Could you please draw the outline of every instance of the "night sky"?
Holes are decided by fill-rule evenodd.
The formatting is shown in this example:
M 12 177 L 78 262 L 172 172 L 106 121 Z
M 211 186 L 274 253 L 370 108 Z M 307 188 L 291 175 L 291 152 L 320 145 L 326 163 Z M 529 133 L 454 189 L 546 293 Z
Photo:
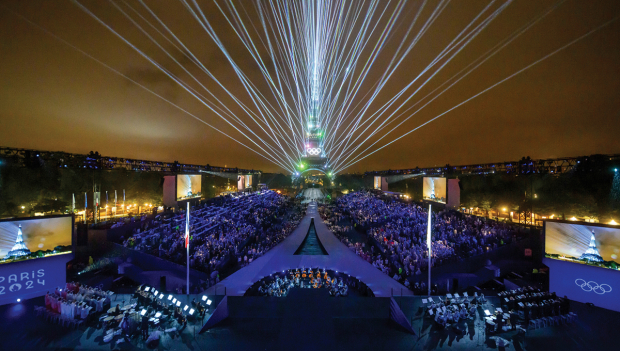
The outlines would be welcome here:
M 96 150 L 103 155 L 260 169 L 267 171 L 283 171 L 279 167 L 253 153 L 19 17 L 23 16 L 85 52 L 240 140 L 241 136 L 137 53 L 70 1 L 0 1 L 0 145 L 4 146 L 84 153 Z M 618 20 L 360 162 L 344 172 L 516 160 L 524 156 L 543 158 L 620 152 L 620 24 Z M 620 14 L 620 0 L 567 0 L 528 31 L 377 144 L 382 145 L 445 111 Z M 452 1 L 422 37 L 375 100 L 375 110 L 407 85 L 490 1 Z M 241 100 L 250 103 L 249 99 L 220 50 L 180 3 L 173 1 L 146 1 L 150 6 L 206 66 Z M 552 6 L 556 1 L 517 1 L 508 7 L 419 92 L 419 97 L 424 96 L 510 34 Z M 188 76 L 150 42 L 108 1 L 80 1 L 88 8 L 146 52 L 186 80 Z M 256 65 L 211 1 L 199 1 L 211 24 L 241 68 L 259 88 L 267 90 Z M 353 103 L 364 101 L 363 96 L 385 69 L 421 2 L 412 0 L 405 7 L 385 47 L 360 89 L 364 92 Z M 242 119 L 241 112 L 223 92 L 191 63 L 181 62 Z M 256 20 L 253 4 L 235 2 L 238 9 L 247 11 L 248 23 Z M 430 1 L 419 17 L 424 21 L 438 2 Z M 139 2 L 128 1 L 131 7 L 146 15 Z M 121 1 L 114 3 L 128 11 L 128 7 Z

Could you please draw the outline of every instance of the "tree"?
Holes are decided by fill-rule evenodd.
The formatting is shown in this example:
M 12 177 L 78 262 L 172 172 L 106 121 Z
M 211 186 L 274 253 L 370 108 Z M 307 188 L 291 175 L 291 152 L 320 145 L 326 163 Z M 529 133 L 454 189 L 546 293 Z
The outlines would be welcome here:
M 488 211 L 496 207 L 497 202 L 496 198 L 493 194 L 489 193 L 483 193 L 481 197 L 480 203 L 479 207 L 483 208 L 485 211 L 485 215 L 488 216 Z
M 612 210 L 616 210 L 620 209 L 620 172 L 616 171 L 614 171 L 614 175 L 612 183 L 612 185 L 609 196 L 610 200 L 610 206 Z

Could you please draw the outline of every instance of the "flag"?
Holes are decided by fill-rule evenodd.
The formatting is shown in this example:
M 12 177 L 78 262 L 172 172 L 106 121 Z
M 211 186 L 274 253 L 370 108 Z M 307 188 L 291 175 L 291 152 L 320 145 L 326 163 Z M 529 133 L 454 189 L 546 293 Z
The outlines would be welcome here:
M 189 220 L 190 206 L 188 201 L 187 205 L 186 218 L 186 223 L 185 242 L 185 247 L 188 248 L 189 246 Z

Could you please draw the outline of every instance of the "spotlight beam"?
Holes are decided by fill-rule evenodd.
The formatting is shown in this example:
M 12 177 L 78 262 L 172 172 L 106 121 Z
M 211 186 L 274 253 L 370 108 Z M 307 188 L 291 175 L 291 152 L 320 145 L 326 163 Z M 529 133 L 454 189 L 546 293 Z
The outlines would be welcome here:
M 4 5 L 0 4 L 4 8 L 29 24 L 45 33 L 61 43 L 67 46 L 104 67 L 119 76 L 127 80 L 174 107 L 201 123 L 224 135 L 244 147 L 271 162 L 290 171 L 295 171 L 292 169 L 288 169 L 288 167 L 274 159 L 268 154 L 260 153 L 231 136 L 188 111 L 177 105 L 136 81 L 114 68 L 67 41 L 45 28 L 32 21 L 20 14 L 10 9 Z
M 433 118 L 388 143 L 374 151 L 351 163 L 339 168 L 336 172 L 339 172 L 345 169 L 367 157 L 375 153 L 408 135 L 448 113 L 481 95 L 501 84 L 511 79 L 561 51 L 601 29 L 609 25 L 619 19 L 620 16 L 617 16 L 612 19 L 593 29 L 559 48 L 537 60 L 485 89 Z

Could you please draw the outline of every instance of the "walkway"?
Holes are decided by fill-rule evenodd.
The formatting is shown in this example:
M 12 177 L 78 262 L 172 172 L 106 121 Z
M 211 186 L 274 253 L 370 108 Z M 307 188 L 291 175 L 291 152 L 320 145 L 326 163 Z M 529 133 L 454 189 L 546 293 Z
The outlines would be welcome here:
M 297 255 L 328 255 L 324 248 L 317 235 L 315 226 L 312 221 L 307 235 L 302 244 L 295 253 Z
M 338 271 L 355 277 L 367 285 L 377 297 L 390 297 L 393 291 L 394 295 L 400 295 L 401 291 L 406 292 L 407 288 L 386 275 L 358 256 L 344 244 L 340 242 L 324 223 L 317 211 L 317 206 L 314 202 L 309 204 L 306 216 L 302 219 L 299 225 L 288 238 L 262 256 L 257 259 L 250 264 L 231 275 L 206 291 L 207 295 L 223 294 L 225 287 L 227 295 L 236 296 L 242 296 L 250 286 L 264 277 L 276 272 L 292 268 L 298 268 L 311 267 Z M 314 219 L 317 236 L 329 255 L 295 255 L 296 251 L 305 239 L 312 217 Z
M 322 190 L 323 189 L 317 188 L 309 188 L 304 190 L 304 195 L 303 193 L 304 198 L 301 203 L 309 203 L 315 201 L 321 201 L 324 199 L 325 195 Z

